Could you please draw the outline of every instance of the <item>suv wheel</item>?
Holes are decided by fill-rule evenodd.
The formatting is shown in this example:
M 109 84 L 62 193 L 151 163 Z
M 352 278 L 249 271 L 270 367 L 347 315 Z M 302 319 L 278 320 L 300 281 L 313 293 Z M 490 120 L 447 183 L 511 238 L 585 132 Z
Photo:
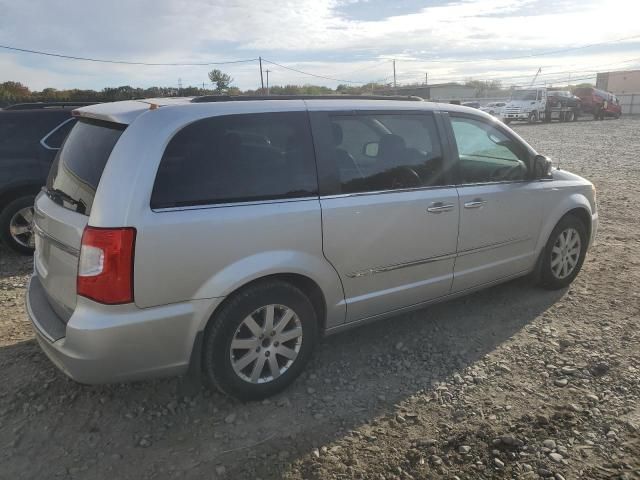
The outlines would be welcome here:
M 275 280 L 251 286 L 231 298 L 213 318 L 205 332 L 203 351 L 203 368 L 207 382 L 225 394 L 244 400 L 258 400 L 274 394 L 286 388 L 301 372 L 308 361 L 317 342 L 318 332 L 318 323 L 313 306 L 305 294 L 289 283 Z
M 540 278 L 542 286 L 551 289 L 559 289 L 568 286 L 578 274 L 584 261 L 588 241 L 585 226 L 578 218 L 572 215 L 568 215 L 561 219 L 552 232 L 541 257 Z
M 24 196 L 16 199 L 11 202 L 4 208 L 0 214 L 0 237 L 8 247 L 20 254 L 32 254 L 35 247 L 35 239 L 32 226 L 33 224 L 33 208 L 35 196 Z

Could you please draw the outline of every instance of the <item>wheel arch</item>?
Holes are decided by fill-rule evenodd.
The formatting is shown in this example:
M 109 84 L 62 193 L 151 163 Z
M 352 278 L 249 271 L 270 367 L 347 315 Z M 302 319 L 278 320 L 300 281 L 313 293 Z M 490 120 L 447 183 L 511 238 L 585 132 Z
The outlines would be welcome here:
M 258 284 L 273 281 L 283 281 L 301 290 L 309 299 L 317 316 L 320 332 L 324 331 L 326 327 L 327 307 L 325 296 L 321 288 L 316 281 L 308 276 L 298 273 L 284 272 L 265 275 L 249 281 L 238 287 L 225 297 L 225 299 L 217 305 L 206 324 L 213 320 L 217 312 L 221 310 L 228 301 L 245 290 Z
M 575 193 L 567 197 L 564 201 L 555 206 L 544 225 L 538 240 L 536 250 L 538 255 L 542 252 L 555 226 L 565 217 L 569 215 L 574 215 L 583 223 L 587 231 L 587 239 L 591 238 L 592 228 L 592 212 L 590 204 L 587 198 L 581 194 Z
M 4 209 L 10 202 L 22 196 L 29 195 L 37 195 L 41 188 L 41 185 L 36 183 L 22 183 L 12 185 L 0 191 L 0 211 Z

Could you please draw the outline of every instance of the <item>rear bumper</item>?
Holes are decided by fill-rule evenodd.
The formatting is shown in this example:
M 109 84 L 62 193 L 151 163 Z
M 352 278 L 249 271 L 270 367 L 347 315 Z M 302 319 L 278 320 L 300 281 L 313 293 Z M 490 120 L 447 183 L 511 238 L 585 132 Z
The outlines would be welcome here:
M 67 375 L 80 383 L 95 384 L 128 381 L 163 376 L 183 374 L 187 371 L 196 335 L 201 330 L 220 299 L 184 303 L 141 309 L 132 304 L 110 306 L 102 305 L 84 298 L 79 298 L 75 311 L 66 325 L 58 318 L 48 302 L 38 276 L 34 275 L 29 284 L 26 297 L 26 308 L 41 348 L 54 364 Z

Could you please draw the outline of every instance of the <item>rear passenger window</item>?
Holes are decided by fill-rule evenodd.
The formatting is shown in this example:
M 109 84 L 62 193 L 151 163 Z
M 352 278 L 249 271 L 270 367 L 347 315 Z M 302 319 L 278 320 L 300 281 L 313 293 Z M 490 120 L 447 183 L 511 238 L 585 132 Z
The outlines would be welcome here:
M 156 208 L 307 197 L 317 195 L 317 180 L 312 142 L 306 112 L 287 112 L 220 116 L 201 120 L 185 127 L 175 135 L 168 145 L 161 160 L 151 199 L 151 207 Z
M 342 193 L 352 193 L 389 190 L 441 185 L 445 184 L 445 175 L 442 154 L 433 117 L 425 114 L 363 114 L 361 115 L 331 115 L 330 119 L 334 145 L 330 151 L 335 163 Z

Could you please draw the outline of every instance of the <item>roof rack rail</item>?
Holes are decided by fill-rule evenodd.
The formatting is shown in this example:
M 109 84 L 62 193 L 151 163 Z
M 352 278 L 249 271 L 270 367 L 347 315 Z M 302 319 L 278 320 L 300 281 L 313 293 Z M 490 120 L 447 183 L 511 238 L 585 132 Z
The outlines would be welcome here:
M 274 100 L 384 100 L 407 101 L 424 101 L 421 97 L 415 96 L 394 96 L 372 95 L 271 95 L 267 96 L 217 95 L 207 95 L 205 96 L 194 97 L 190 102 L 195 103 L 222 102 L 237 101 Z
M 93 105 L 100 102 L 33 102 L 29 103 L 21 103 L 10 105 L 4 108 L 4 110 L 29 110 L 36 109 L 59 108 L 77 108 L 85 106 Z

